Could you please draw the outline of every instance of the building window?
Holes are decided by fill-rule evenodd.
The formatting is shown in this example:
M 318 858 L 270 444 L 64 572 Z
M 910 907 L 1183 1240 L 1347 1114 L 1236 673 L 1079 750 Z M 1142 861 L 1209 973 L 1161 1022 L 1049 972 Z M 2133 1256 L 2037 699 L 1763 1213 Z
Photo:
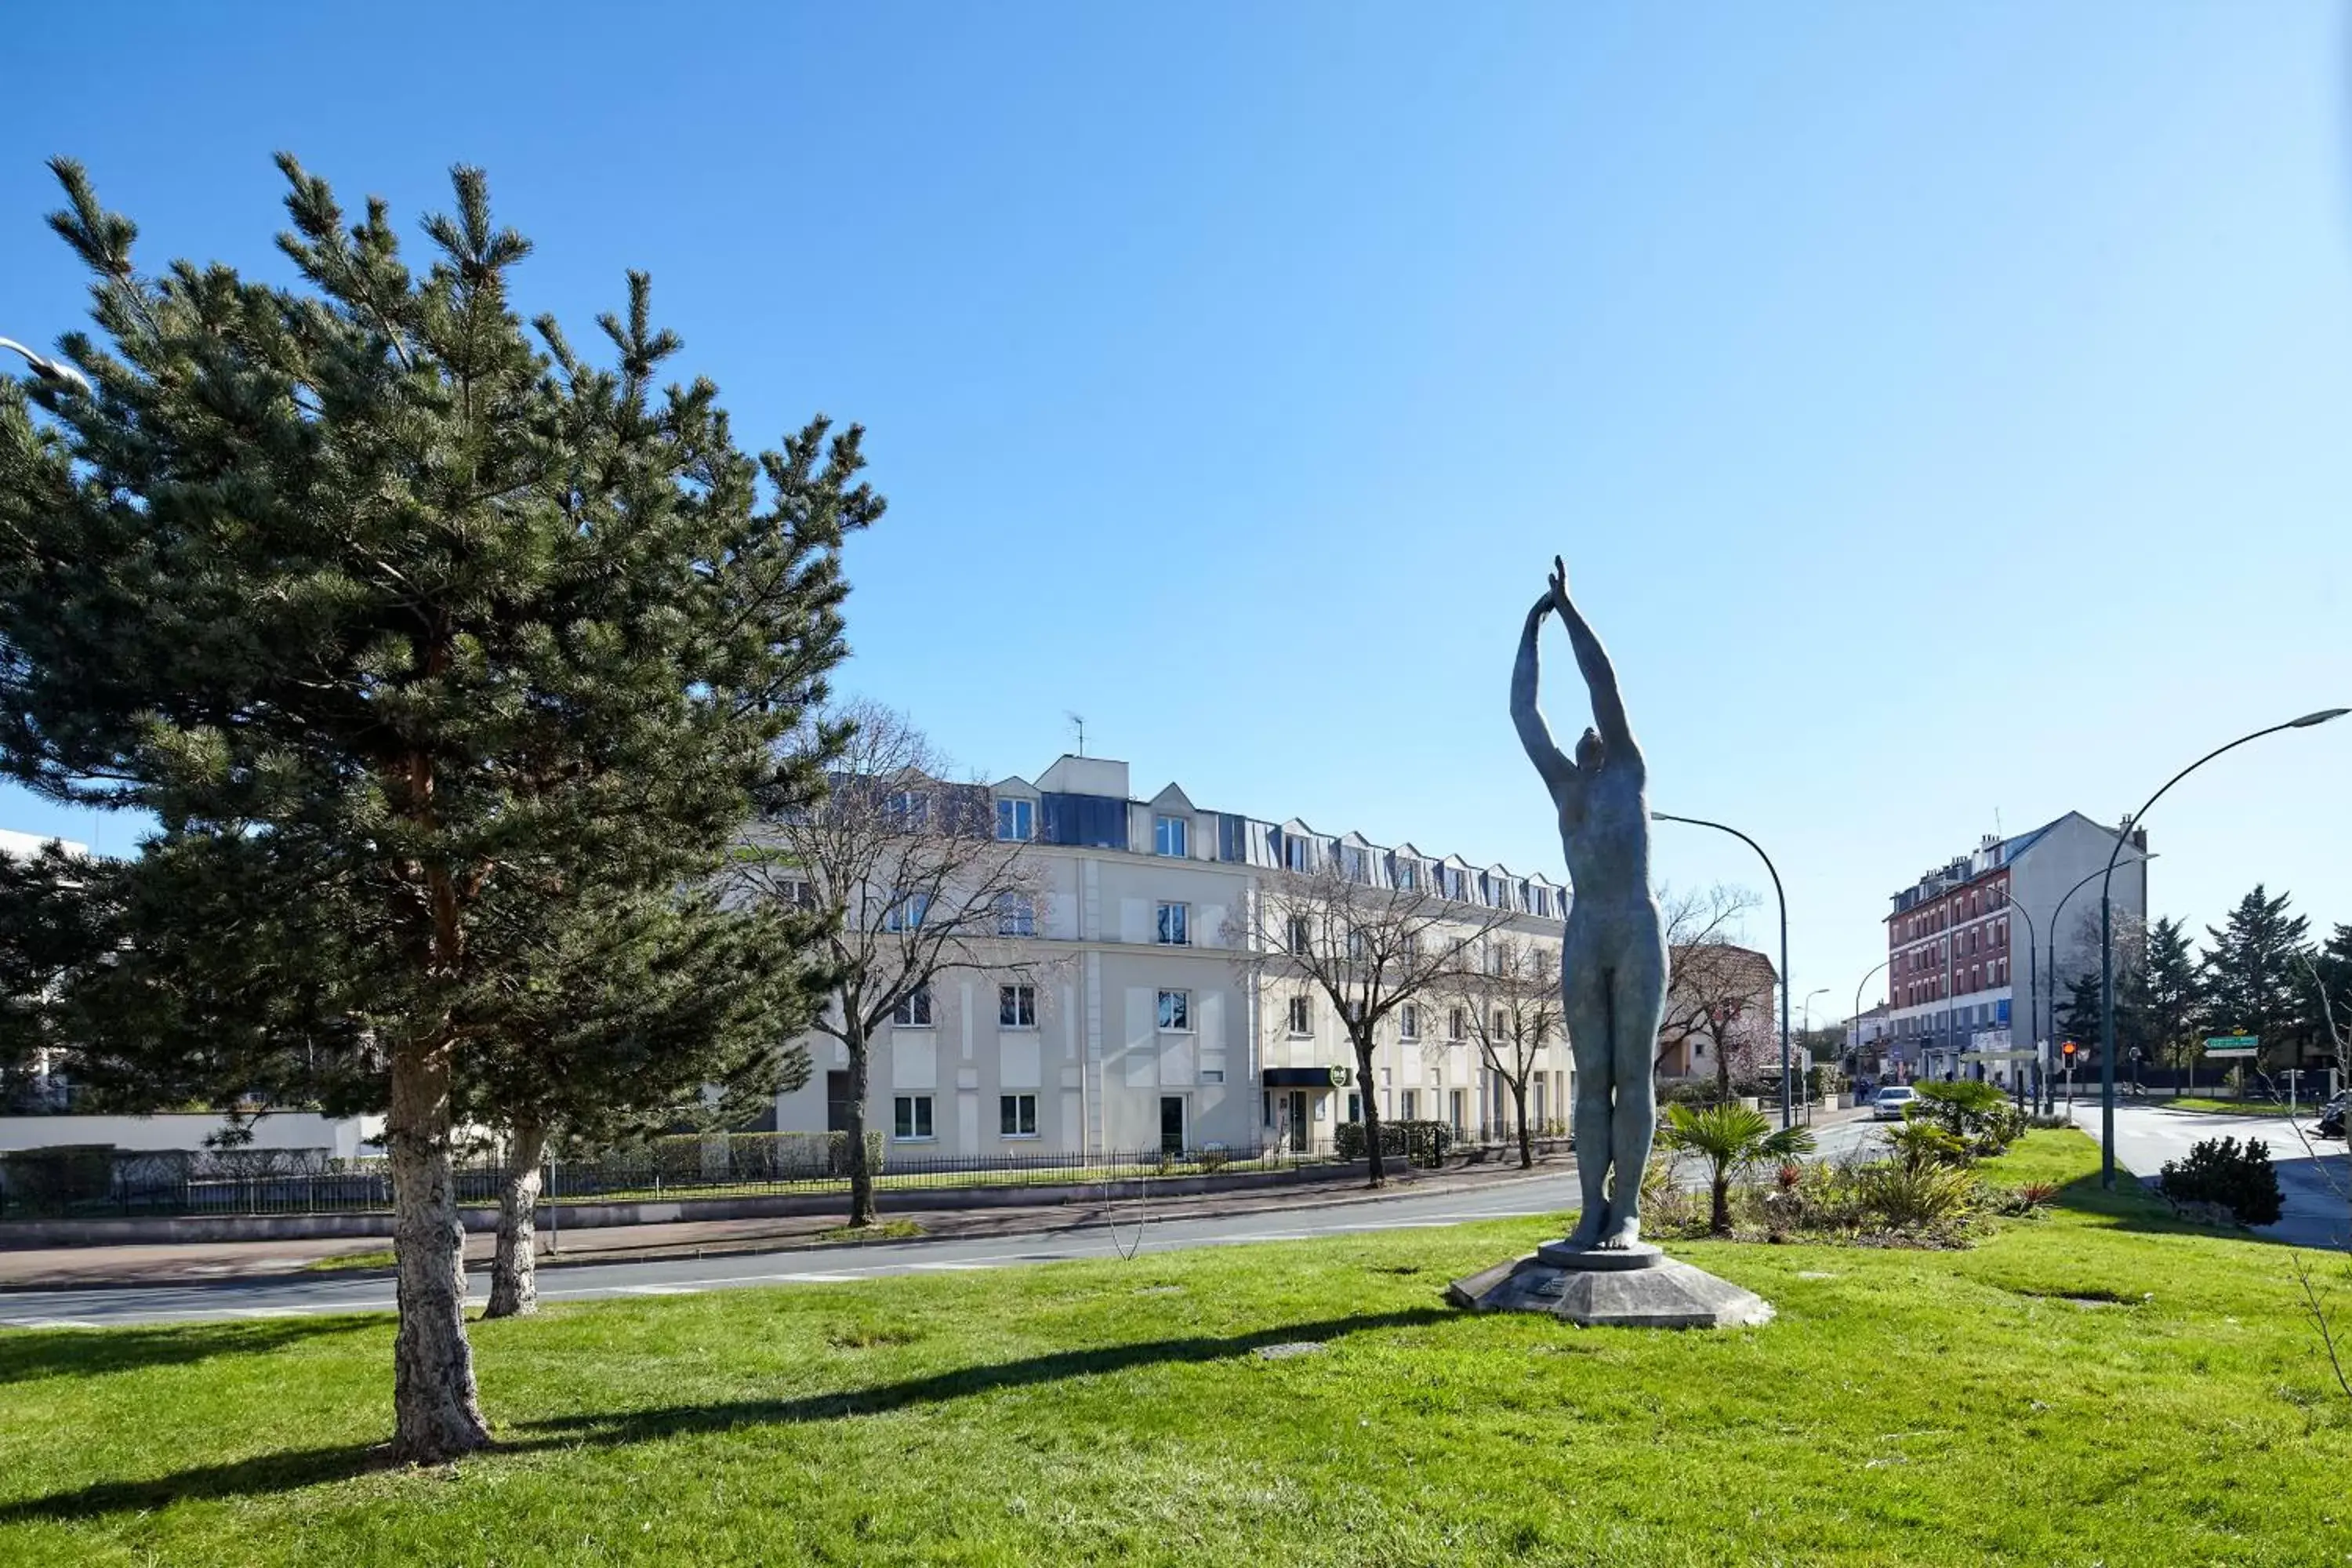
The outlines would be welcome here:
M 1491 1016 L 1492 1038 L 1499 1041 L 1508 1038 L 1510 1033 L 1507 1023 L 1507 1016 L 1504 1010 L 1496 1009 Z
M 887 795 L 885 799 L 886 815 L 892 826 L 901 830 L 915 830 L 924 826 L 928 818 L 928 795 L 920 791 L 896 791 Z
M 934 1138 L 933 1100 L 929 1095 L 897 1096 L 894 1101 L 894 1138 L 904 1141 L 927 1141 Z
M 1402 1040 L 1409 1043 L 1420 1040 L 1420 1025 L 1419 1007 L 1417 1004 L 1406 1003 L 1400 1008 L 1400 1034 Z
M 919 929 L 928 911 L 929 895 L 919 893 L 894 893 L 885 913 L 884 929 L 891 932 L 902 932 Z
M 1164 945 L 1189 945 L 1189 906 L 1180 902 L 1161 902 L 1157 905 L 1156 922 L 1156 942 Z
M 1466 1016 L 1465 1009 L 1456 1005 L 1449 1010 L 1449 1040 L 1458 1042 L 1465 1038 Z
M 1344 846 L 1341 850 L 1342 870 L 1347 880 L 1353 882 L 1366 881 L 1366 862 L 1362 849 L 1354 846 Z
M 1504 973 L 1506 954 L 1505 944 L 1498 940 L 1487 942 L 1486 952 L 1486 973 L 1490 976 L 1500 976 Z
M 1031 1029 L 1036 1027 L 1036 1005 L 1034 986 L 1024 984 L 1000 985 L 1000 1026 L 1004 1028 Z
M 1347 933 L 1347 956 L 1351 963 L 1361 963 L 1366 955 L 1366 942 L 1361 930 L 1351 927 Z
M 1285 866 L 1291 870 L 1303 873 L 1312 869 L 1311 845 L 1306 837 L 1297 836 L 1286 836 L 1284 842 Z
M 1161 857 L 1188 858 L 1188 823 L 1183 817 L 1170 816 L 1157 816 L 1154 822 L 1154 851 Z
M 1029 937 L 1035 934 L 1035 911 L 1034 900 L 1024 895 L 1007 892 L 999 895 L 996 900 L 998 935 Z
M 1401 1109 L 1402 1120 L 1410 1121 L 1418 1119 L 1418 1090 L 1408 1089 L 1402 1091 Z
M 1035 1138 L 1038 1134 L 1037 1127 L 1036 1097 L 1033 1094 L 1013 1094 L 1000 1096 L 1000 1130 L 1003 1136 L 1009 1138 Z
M 932 998 L 929 985 L 924 984 L 917 987 L 898 1002 L 892 1013 L 893 1025 L 907 1027 L 929 1027 L 932 1024 Z
M 1034 838 L 1034 803 L 1025 799 L 1003 799 L 996 803 L 996 836 L 999 840 L 1026 842 Z
M 1202 1084 L 1222 1084 L 1224 1079 L 1223 1068 L 1205 1068 L 1200 1070 L 1199 1079 Z
M 1311 930 L 1307 917 L 1301 915 L 1292 915 L 1286 922 L 1286 946 L 1289 952 L 1296 954 L 1305 954 L 1309 951 Z
M 1362 1121 L 1361 1096 L 1357 1092 L 1349 1092 L 1347 1097 L 1348 1121 L 1351 1123 Z
M 1307 995 L 1290 997 L 1288 1004 L 1288 1032 L 1293 1037 L 1307 1037 L 1312 1035 L 1312 1000 Z
M 1181 990 L 1160 990 L 1157 995 L 1157 1017 L 1159 1029 L 1170 1032 L 1190 1032 L 1190 992 Z
M 1418 885 L 1418 869 L 1416 862 L 1409 858 L 1396 859 L 1394 867 L 1395 886 L 1402 890 L 1413 890 Z

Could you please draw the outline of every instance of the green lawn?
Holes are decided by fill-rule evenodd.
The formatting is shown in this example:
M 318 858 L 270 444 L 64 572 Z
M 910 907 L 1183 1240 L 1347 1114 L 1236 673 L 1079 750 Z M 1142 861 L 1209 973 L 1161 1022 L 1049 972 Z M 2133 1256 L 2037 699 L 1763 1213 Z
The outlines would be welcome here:
M 2001 1164 L 2003 1180 L 2069 1183 L 2063 1208 L 1958 1253 L 1678 1243 L 1673 1250 L 1766 1294 L 1781 1314 L 1763 1330 L 1706 1335 L 1574 1330 L 1536 1318 L 1469 1318 L 1440 1304 L 1443 1282 L 1557 1231 L 1535 1221 L 971 1274 L 572 1306 L 475 1331 L 486 1403 L 509 1448 L 438 1473 L 370 1470 L 367 1447 L 388 1429 L 389 1321 L 268 1321 L 213 1328 L 0 1334 L 0 1563 L 982 1563 L 1481 1564 L 2343 1564 L 2352 1552 L 2352 1411 L 2327 1377 L 2279 1247 L 2182 1231 L 2140 1194 L 2097 1194 L 2094 1145 L 2061 1131 L 2034 1134 Z M 1265 1360 L 1259 1346 L 1318 1341 L 1326 1353 Z
M 2303 1101 L 2291 1111 L 2287 1105 L 2265 1100 L 2222 1100 L 2192 1096 L 2182 1096 L 2166 1100 L 2153 1100 L 2143 1102 L 2163 1108 L 2181 1110 L 2252 1117 L 2315 1117 L 2321 1102 Z

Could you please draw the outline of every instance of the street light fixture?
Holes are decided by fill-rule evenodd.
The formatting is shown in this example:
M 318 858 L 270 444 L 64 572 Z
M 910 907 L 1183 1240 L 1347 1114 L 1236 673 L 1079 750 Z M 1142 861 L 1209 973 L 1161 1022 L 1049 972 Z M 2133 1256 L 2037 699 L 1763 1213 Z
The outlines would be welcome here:
M 2063 909 L 2074 894 L 2102 877 L 2103 871 L 2094 869 L 2061 896 L 2053 910 L 2047 942 L 2047 954 L 2051 959 L 2052 980 L 2045 1008 L 2048 1037 L 2054 1049 L 2058 1042 L 2054 1018 L 2055 1007 L 2055 991 L 2060 976 L 2055 950 L 2063 922 Z M 2147 907 L 2146 863 L 2160 856 L 2142 851 L 2139 861 L 2143 873 L 2143 914 Z M 2044 1112 L 2054 1110 L 2054 1083 L 2045 1082 L 2043 1102 Z
M 1652 813 L 1654 819 L 1704 826 L 1725 832 L 1747 844 L 1762 859 L 1773 881 L 1780 917 L 1780 1079 L 1781 1125 L 1784 1130 L 1794 1124 L 1790 1097 L 1790 981 L 1788 963 L 1788 919 L 1784 889 L 1772 861 L 1760 846 L 1745 833 L 1718 822 L 1662 813 Z
M 2245 743 L 2284 730 L 2311 728 L 2343 716 L 2352 709 L 2339 708 L 2317 711 L 2247 734 L 2203 755 L 2167 781 L 2137 812 L 2127 818 L 2118 833 L 2103 877 L 2101 908 L 2101 994 L 2102 1188 L 2113 1189 L 2115 1175 L 2114 1136 L 2115 1072 L 2114 1006 L 2111 943 L 2111 884 L 2114 867 L 2127 835 L 2141 826 L 2146 814 L 2168 790 L 2199 767 Z
M 64 362 L 51 359 L 12 339 L 0 336 L 0 349 L 11 350 L 24 357 L 36 378 L 51 386 L 73 386 L 88 396 L 92 389 L 87 378 L 79 369 Z
M 1872 977 L 1891 965 L 1892 954 L 1889 958 L 1880 961 L 1858 981 L 1855 990 L 1853 1013 L 1855 1036 L 1853 1044 L 1854 1066 L 1858 1073 L 1860 1066 L 1862 1044 L 1860 1018 L 1862 1015 L 1861 997 L 1863 990 Z

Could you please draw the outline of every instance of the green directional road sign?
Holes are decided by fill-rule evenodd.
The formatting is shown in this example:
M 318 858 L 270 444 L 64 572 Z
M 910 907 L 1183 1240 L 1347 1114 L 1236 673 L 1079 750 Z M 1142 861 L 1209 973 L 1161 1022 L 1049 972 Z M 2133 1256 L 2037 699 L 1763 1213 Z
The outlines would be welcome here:
M 2209 1058 L 2253 1058 L 2258 1053 L 2259 1037 L 2249 1034 L 2209 1037 L 2204 1043 L 2204 1055 Z

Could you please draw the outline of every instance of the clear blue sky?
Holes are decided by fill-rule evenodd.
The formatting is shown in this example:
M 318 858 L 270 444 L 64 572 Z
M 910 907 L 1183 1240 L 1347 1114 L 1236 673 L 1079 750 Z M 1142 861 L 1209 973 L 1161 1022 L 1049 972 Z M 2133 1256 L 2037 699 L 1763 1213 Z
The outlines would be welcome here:
M 1885 895 L 1978 837 L 2078 808 L 2112 821 L 2194 754 L 2257 724 L 2352 700 L 2352 184 L 2346 16 L 2333 5 L 987 6 L 468 7 L 435 21 L 341 6 L 54 8 L 11 42 L 10 155 L 0 166 L 0 332 L 45 343 L 82 316 L 81 281 L 38 220 L 54 200 L 39 155 L 72 153 L 142 228 L 149 265 L 183 254 L 276 271 L 277 148 L 413 220 L 445 201 L 446 164 L 484 163 L 503 215 L 539 241 L 521 299 L 586 332 L 635 265 L 751 437 L 823 411 L 865 423 L 890 517 L 853 548 L 855 659 L 840 684 L 906 707 L 968 768 L 1033 775 L 1066 747 L 1069 709 L 1147 794 L 1174 777 L 1200 802 L 1560 874 L 1549 809 L 1504 710 L 1513 639 L 1555 551 L 1617 658 L 1661 809 L 1732 819 L 1773 848 L 1790 882 L 1796 992 L 1840 1012 L 1882 950 Z M 2207 921 L 2259 879 L 2323 921 L 2352 920 L 2352 721 L 2249 747 L 2183 787 L 2153 816 L 2158 908 Z M 1660 867 L 1675 882 L 1764 880 L 1735 842 L 1662 826 Z M 0 824 L 127 847 L 134 835 L 10 795 Z M 1549 707 L 1563 730 L 1584 717 L 1559 641 Z

